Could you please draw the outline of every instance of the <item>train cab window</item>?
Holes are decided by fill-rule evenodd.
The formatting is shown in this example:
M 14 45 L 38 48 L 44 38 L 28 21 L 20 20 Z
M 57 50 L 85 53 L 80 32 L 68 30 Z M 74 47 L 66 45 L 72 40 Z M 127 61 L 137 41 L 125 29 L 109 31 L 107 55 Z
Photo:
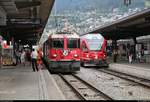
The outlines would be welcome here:
M 62 38 L 62 40 L 60 39 L 55 39 L 57 40 L 52 40 L 52 47 L 55 48 L 64 48 L 64 42 Z
M 79 39 L 75 39 L 74 41 L 74 39 L 70 39 L 69 41 L 68 39 L 68 48 L 80 48 L 80 40 Z
M 84 52 L 88 52 L 88 49 L 85 43 L 83 43 L 82 46 L 82 51 Z
M 101 50 L 102 44 L 103 44 L 103 40 L 99 39 L 87 39 L 87 42 L 89 46 L 89 49 L 95 51 Z

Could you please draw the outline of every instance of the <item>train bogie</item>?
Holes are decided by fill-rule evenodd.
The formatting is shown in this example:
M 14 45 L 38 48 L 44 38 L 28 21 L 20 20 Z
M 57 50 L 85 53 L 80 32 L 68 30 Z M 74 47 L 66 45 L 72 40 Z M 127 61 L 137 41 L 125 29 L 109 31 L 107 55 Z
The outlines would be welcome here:
M 105 67 L 109 67 L 109 65 L 106 60 L 98 60 L 96 61 L 90 60 L 86 61 L 81 61 L 80 65 L 83 67 L 88 66 L 94 66 Z
M 80 62 L 78 61 L 51 61 L 49 62 L 50 68 L 49 67 L 50 71 L 55 72 L 73 72 L 81 70 L 80 69 Z

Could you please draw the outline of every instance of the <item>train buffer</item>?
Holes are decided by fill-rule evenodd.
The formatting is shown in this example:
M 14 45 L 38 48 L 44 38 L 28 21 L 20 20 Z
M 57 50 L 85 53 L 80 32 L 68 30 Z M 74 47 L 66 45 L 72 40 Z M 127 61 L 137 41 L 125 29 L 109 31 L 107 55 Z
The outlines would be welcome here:
M 44 69 L 37 72 L 33 72 L 31 66 L 26 66 L 24 67 L 19 65 L 14 67 L 12 66 L 6 66 L 2 68 L 0 68 L 0 100 L 64 100 L 65 98 L 62 93 L 59 89 L 55 81 L 49 73 L 47 69 Z

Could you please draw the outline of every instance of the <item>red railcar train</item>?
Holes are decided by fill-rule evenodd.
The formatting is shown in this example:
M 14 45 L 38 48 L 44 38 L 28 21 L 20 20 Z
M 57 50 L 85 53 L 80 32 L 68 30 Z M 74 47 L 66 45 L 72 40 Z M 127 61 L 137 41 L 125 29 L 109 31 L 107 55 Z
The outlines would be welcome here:
M 52 34 L 50 35 L 48 40 L 45 42 L 44 46 L 45 54 L 47 61 L 49 65 L 49 70 L 52 72 L 70 72 L 79 71 L 80 69 L 80 40 L 79 36 L 75 33 L 69 32 L 57 32 L 56 34 Z
M 108 67 L 108 64 L 106 58 L 107 57 L 106 53 L 105 49 L 106 51 L 106 40 L 101 34 L 97 33 L 95 34 L 88 34 L 81 36 L 81 66 L 90 65 L 103 66 Z

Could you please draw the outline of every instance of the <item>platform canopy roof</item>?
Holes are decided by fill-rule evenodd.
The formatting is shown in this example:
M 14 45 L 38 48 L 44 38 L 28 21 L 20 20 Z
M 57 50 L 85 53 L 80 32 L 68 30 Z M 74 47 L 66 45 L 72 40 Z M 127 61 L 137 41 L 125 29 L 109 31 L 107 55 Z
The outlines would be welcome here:
M 134 14 L 130 15 L 126 17 L 110 23 L 106 24 L 102 26 L 100 26 L 100 27 L 88 32 L 89 33 L 101 33 L 105 38 L 109 40 L 109 39 L 116 40 L 121 39 L 132 38 L 146 35 L 150 35 L 150 8 L 148 8 Z
M 6 25 L 4 26 L 0 26 L 0 30 L 3 37 L 8 38 L 10 41 L 14 36 L 15 41 L 22 41 L 19 43 L 26 44 L 34 44 L 37 42 L 41 35 L 46 24 L 51 11 L 55 0 L 0 0 L 0 6 L 1 10 L 5 11 L 6 17 Z

